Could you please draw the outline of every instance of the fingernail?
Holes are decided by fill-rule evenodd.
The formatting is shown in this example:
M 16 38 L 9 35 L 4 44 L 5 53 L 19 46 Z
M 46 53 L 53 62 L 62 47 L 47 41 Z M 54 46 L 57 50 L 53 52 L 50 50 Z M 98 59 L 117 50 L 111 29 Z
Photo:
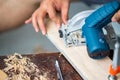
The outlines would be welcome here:
M 68 19 L 66 18 L 64 18 L 64 24 L 67 24 Z
M 67 21 L 65 21 L 65 24 L 67 24 Z
M 114 18 L 113 17 L 112 22 L 116 22 L 118 21 Z
M 37 29 L 34 30 L 37 32 L 39 32 L 39 30 Z
M 57 24 L 57 28 L 59 29 L 60 28 L 60 24 Z
M 46 32 L 44 31 L 41 32 L 43 33 L 41 34 L 46 35 Z
M 25 21 L 25 24 L 28 24 L 28 21 Z

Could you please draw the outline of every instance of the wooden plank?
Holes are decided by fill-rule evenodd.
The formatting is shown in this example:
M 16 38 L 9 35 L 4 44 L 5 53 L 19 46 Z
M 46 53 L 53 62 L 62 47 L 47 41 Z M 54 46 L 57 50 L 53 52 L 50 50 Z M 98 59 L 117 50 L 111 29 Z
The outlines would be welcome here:
M 59 36 L 58 31 L 54 22 L 50 21 L 48 21 L 47 24 L 47 36 L 52 43 L 60 50 L 67 59 L 77 71 L 85 80 L 107 80 L 109 73 L 109 67 L 112 63 L 112 61 L 107 57 L 103 59 L 99 60 L 95 60 L 90 58 L 88 55 L 87 51 L 86 50 L 86 46 L 72 47 L 69 48 L 65 47 L 63 40 L 64 39 L 60 39 Z

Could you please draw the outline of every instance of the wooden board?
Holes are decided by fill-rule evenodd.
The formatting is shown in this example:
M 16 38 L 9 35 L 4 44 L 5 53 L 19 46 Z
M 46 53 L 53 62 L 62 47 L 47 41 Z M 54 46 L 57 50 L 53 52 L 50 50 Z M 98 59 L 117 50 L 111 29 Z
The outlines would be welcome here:
M 56 27 L 55 23 L 51 21 L 48 21 L 47 24 L 47 36 L 50 41 L 60 50 L 67 59 L 77 71 L 85 80 L 107 80 L 109 73 L 109 67 L 112 63 L 112 60 L 111 60 L 107 57 L 101 60 L 94 60 L 89 57 L 87 52 L 86 50 L 86 46 L 72 47 L 69 48 L 65 47 L 65 45 L 63 41 L 63 39 L 59 38 L 58 29 Z

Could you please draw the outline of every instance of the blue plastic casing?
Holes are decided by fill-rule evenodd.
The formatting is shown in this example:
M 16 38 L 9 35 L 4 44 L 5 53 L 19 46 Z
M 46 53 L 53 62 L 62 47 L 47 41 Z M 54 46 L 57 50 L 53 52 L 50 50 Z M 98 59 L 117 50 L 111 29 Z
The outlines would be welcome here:
M 108 43 L 106 42 L 104 34 L 102 28 L 107 25 L 107 24 L 111 22 L 111 19 L 114 14 L 119 10 L 120 6 L 119 2 L 115 1 L 108 3 L 104 5 L 91 14 L 91 15 L 86 18 L 84 26 L 82 27 L 83 35 L 86 40 L 87 48 L 88 48 L 88 52 L 89 56 L 95 59 L 100 59 L 105 57 L 109 54 L 107 54 L 110 50 Z

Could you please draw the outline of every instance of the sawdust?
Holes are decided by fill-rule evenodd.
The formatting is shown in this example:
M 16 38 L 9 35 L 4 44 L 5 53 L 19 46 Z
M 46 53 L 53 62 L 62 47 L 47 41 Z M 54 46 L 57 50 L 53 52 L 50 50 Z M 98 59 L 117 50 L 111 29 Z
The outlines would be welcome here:
M 51 80 L 46 76 L 50 73 L 49 72 L 45 72 L 41 74 L 41 72 L 38 68 L 38 66 L 31 62 L 31 61 L 28 57 L 24 57 L 17 53 L 16 53 L 13 55 L 7 56 L 7 59 L 4 59 L 4 61 L 6 65 L 6 66 L 1 72 L 2 75 L 5 75 L 5 79 L 6 77 L 5 73 L 6 74 L 8 75 L 7 79 L 4 80 L 49 80 Z M 3 79 L 4 78 L 0 79 L 1 80 L 3 80 Z

